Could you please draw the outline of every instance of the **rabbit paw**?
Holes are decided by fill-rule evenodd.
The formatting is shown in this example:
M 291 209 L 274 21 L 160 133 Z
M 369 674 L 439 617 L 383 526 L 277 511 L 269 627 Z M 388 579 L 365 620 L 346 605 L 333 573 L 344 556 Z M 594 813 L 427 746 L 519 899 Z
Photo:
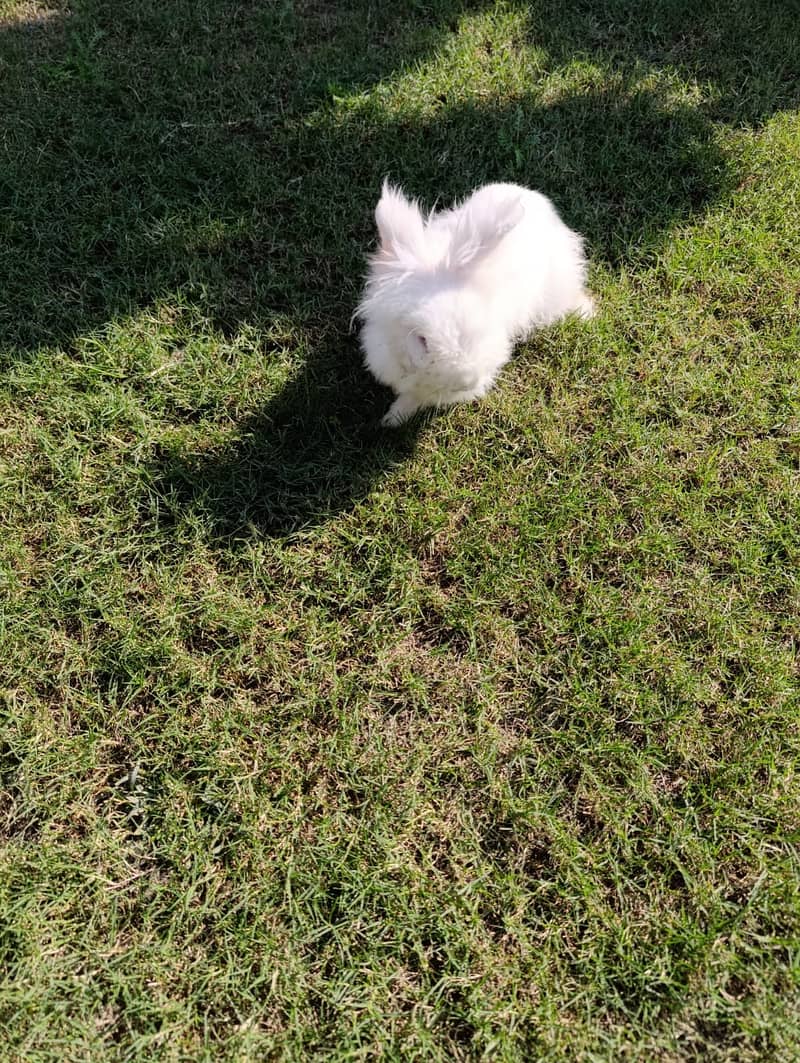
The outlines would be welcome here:
M 388 411 L 381 420 L 381 424 L 385 427 L 397 427 L 406 421 L 419 409 L 419 405 L 417 401 L 409 396 L 402 395 L 397 398 Z

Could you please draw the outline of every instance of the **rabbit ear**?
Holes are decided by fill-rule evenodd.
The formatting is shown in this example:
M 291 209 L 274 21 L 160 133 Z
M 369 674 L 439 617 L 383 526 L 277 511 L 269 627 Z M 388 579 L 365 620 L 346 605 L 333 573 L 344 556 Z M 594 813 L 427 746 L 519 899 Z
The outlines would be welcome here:
M 392 260 L 411 266 L 419 264 L 425 257 L 425 235 L 423 218 L 416 204 L 407 200 L 399 188 L 394 188 L 385 181 L 382 190 L 382 195 L 375 212 L 375 219 L 379 233 L 381 258 Z
M 450 262 L 453 267 L 462 268 L 473 263 L 495 249 L 506 235 L 519 224 L 525 213 L 523 204 L 519 196 L 500 203 L 490 203 L 466 204 L 456 226 L 451 243 L 450 252 Z

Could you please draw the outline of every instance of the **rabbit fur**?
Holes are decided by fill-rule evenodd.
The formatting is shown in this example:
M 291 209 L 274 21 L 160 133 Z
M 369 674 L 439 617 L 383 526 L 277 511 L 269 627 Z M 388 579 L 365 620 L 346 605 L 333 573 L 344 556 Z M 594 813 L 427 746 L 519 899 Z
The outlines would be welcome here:
M 375 215 L 380 245 L 371 257 L 364 295 L 354 315 L 362 320 L 361 340 L 366 365 L 377 380 L 393 389 L 397 398 L 383 419 L 385 425 L 398 426 L 420 408 L 444 406 L 484 396 L 511 355 L 515 343 L 535 329 L 573 313 L 589 318 L 595 306 L 586 288 L 586 265 L 582 238 L 563 223 L 548 197 L 514 184 L 489 184 L 477 190 L 461 205 L 423 217 L 417 204 L 406 199 L 401 189 L 384 184 Z

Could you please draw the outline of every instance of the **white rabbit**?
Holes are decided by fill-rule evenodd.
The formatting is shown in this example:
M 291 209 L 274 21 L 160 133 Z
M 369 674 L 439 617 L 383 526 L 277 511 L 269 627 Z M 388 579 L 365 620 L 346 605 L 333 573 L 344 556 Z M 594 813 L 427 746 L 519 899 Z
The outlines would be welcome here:
M 582 238 L 563 223 L 547 196 L 513 184 L 484 185 L 460 206 L 423 217 L 416 203 L 407 201 L 402 192 L 385 183 L 375 212 L 380 248 L 372 257 L 364 296 L 355 313 L 364 322 L 361 337 L 366 366 L 379 381 L 395 390 L 397 397 L 382 422 L 396 427 L 422 407 L 444 406 L 481 397 L 489 390 L 502 366 L 510 359 L 514 343 L 535 329 L 573 312 L 588 318 L 593 312 L 593 299 L 586 289 L 586 266 Z

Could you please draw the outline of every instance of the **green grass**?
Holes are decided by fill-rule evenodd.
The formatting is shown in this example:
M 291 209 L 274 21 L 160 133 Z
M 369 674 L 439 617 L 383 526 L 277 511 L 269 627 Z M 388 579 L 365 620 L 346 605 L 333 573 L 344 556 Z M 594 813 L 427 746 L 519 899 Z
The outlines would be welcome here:
M 12 1061 L 227 1060 L 791 1061 L 800 1059 L 800 119 L 800 10 L 796 2 L 538 2 L 76 0 L 64 9 L 0 0 L 0 1059 Z M 385 173 L 430 205 L 497 178 L 542 188 L 588 239 L 600 316 L 551 329 L 528 342 L 485 402 L 422 418 L 396 435 L 376 427 L 390 397 L 366 377 L 349 323 L 372 234 L 372 211 Z

